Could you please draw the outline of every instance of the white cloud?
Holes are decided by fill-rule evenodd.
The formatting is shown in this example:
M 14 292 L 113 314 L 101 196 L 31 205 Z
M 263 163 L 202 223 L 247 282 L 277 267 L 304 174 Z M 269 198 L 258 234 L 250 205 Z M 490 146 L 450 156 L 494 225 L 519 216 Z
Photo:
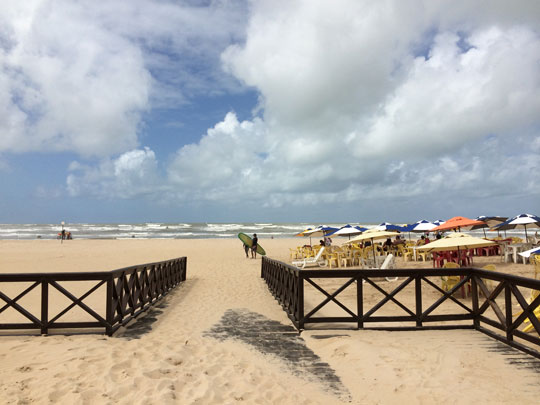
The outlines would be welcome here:
M 170 169 L 173 179 L 177 170 L 184 177 L 200 180 L 197 192 L 201 195 L 217 186 L 214 177 L 227 189 L 219 197 L 233 199 L 248 196 L 270 204 L 303 204 L 309 201 L 373 198 L 385 195 L 417 195 L 440 191 L 449 186 L 451 190 L 468 189 L 472 193 L 491 193 L 490 188 L 510 183 L 539 163 L 532 154 L 520 153 L 521 157 L 505 157 L 504 150 L 493 150 L 490 156 L 478 152 L 494 136 L 505 147 L 518 135 L 538 133 L 540 104 L 540 35 L 524 23 L 529 17 L 515 12 L 505 15 L 507 7 L 498 2 L 499 13 L 491 13 L 489 18 L 471 18 L 477 25 L 466 24 L 466 10 L 475 11 L 476 7 L 460 3 L 461 12 L 450 18 L 440 9 L 411 7 L 400 2 L 373 3 L 340 1 L 336 4 L 305 2 L 260 2 L 255 4 L 245 44 L 231 47 L 223 54 L 224 66 L 247 84 L 261 90 L 264 121 L 257 121 L 257 151 L 242 143 L 229 143 L 231 137 L 205 137 L 199 144 L 186 147 L 176 157 Z M 237 159 L 232 163 L 224 153 L 231 144 L 249 153 L 243 164 L 255 174 L 238 179 Z M 426 57 L 414 54 L 419 44 L 426 40 L 426 33 L 439 22 L 445 26 L 426 43 Z M 505 177 L 491 178 L 503 163 L 517 165 L 522 162 L 528 167 L 505 173 Z M 200 166 L 234 168 L 220 171 L 218 177 L 200 170 Z M 397 162 L 402 162 L 402 175 L 391 175 Z M 243 139 L 251 139 L 245 130 L 236 134 Z M 473 145 L 478 149 L 470 154 L 463 151 Z M 421 176 L 427 172 L 434 174 L 426 179 Z M 203 163 L 195 165 L 195 156 Z M 253 158 L 262 154 L 263 160 Z
M 76 1 L 29 0 L 22 2 L 3 2 L 0 6 L 0 151 L 14 152 L 41 151 L 71 151 L 84 156 L 111 156 L 137 147 L 144 113 L 155 107 L 177 105 L 202 92 L 217 92 L 234 87 L 233 81 L 226 77 L 219 78 L 219 53 L 231 40 L 240 38 L 242 31 L 238 21 L 244 12 L 243 1 L 230 5 L 216 1 L 204 7 L 146 0 L 102 2 L 88 0 Z
M 89 195 L 94 197 L 110 199 L 123 199 L 143 196 L 156 197 L 158 192 L 163 189 L 158 170 L 158 164 L 154 152 L 146 147 L 144 150 L 138 149 L 127 152 L 114 159 L 103 160 L 97 167 L 86 166 L 78 162 L 72 162 L 70 166 L 71 173 L 67 178 L 67 191 L 72 196 Z
M 166 164 L 164 177 L 151 180 L 174 201 L 216 201 L 229 206 L 250 204 L 260 207 L 291 207 L 345 202 L 351 211 L 365 201 L 381 209 L 389 200 L 426 199 L 448 207 L 451 201 L 466 209 L 465 199 L 505 200 L 508 195 L 522 196 L 530 204 L 539 194 L 533 185 L 538 183 L 540 118 L 540 38 L 537 2 L 410 2 L 393 1 L 367 2 L 355 1 L 253 1 L 245 41 L 228 48 L 221 56 L 226 70 L 260 92 L 260 117 L 241 121 L 231 112 L 196 143 L 181 147 Z M 146 176 L 139 184 L 130 176 L 138 170 L 116 171 L 115 166 L 123 157 L 102 165 L 100 169 L 84 168 L 81 175 L 70 177 L 72 193 L 93 192 L 104 181 L 106 190 L 126 190 L 127 184 L 147 194 L 153 187 Z M 157 165 L 155 156 L 146 149 L 143 161 Z M 145 165 L 133 157 L 127 159 L 139 168 Z

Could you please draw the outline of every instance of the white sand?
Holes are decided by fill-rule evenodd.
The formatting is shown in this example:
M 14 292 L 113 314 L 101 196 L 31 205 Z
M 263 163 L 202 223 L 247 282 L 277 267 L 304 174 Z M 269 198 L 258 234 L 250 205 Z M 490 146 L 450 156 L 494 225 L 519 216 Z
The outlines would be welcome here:
M 511 364 L 504 354 L 491 350 L 501 349 L 499 343 L 475 331 L 445 331 L 395 332 L 341 330 L 311 330 L 303 332 L 300 339 L 294 334 L 288 336 L 296 347 L 304 347 L 303 358 L 292 362 L 283 357 L 288 353 L 269 354 L 252 331 L 226 324 L 229 314 L 248 321 L 253 317 L 260 321 L 265 338 L 281 335 L 264 328 L 274 321 L 290 327 L 290 322 L 260 277 L 260 260 L 246 259 L 240 241 L 232 240 L 146 240 L 106 241 L 0 241 L 0 272 L 89 271 L 106 270 L 183 256 L 188 256 L 188 280 L 164 300 L 167 307 L 150 311 L 148 318 L 157 317 L 156 323 L 142 322 L 153 329 L 140 335 L 127 328 L 111 338 L 101 335 L 59 336 L 0 336 L 0 402 L 9 404 L 40 403 L 212 404 L 247 403 L 274 404 L 407 403 L 430 404 L 436 402 L 445 404 L 538 402 L 540 395 L 539 373 Z M 260 240 L 270 257 L 288 261 L 288 248 L 299 244 L 297 239 Z M 215 329 L 223 325 L 233 326 L 232 331 L 244 331 L 246 336 L 233 338 L 225 332 L 218 334 Z M 506 265 L 498 267 L 530 276 L 532 266 Z M 310 353 L 320 358 L 318 366 L 307 357 Z

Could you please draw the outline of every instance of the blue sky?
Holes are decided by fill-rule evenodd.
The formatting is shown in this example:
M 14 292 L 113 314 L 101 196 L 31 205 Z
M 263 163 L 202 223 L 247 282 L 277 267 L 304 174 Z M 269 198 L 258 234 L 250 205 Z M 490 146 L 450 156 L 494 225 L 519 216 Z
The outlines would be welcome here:
M 446 219 L 453 216 L 540 214 L 540 4 L 536 1 L 403 1 L 315 0 L 205 1 L 71 1 L 31 0 L 23 2 L 3 2 L 0 10 L 0 222 L 224 222 L 253 221 L 276 222 L 410 222 L 420 219 Z

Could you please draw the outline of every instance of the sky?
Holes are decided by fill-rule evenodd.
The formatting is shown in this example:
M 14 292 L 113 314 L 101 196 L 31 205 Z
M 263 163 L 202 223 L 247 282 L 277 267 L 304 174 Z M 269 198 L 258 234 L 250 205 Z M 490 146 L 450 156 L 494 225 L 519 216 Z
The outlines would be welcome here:
M 540 214 L 540 3 L 536 0 L 380 0 L 209 0 L 205 1 L 131 0 L 29 0 L 0 2 L 0 223 L 117 222 L 411 222 L 421 219 L 447 219 L 454 216 Z

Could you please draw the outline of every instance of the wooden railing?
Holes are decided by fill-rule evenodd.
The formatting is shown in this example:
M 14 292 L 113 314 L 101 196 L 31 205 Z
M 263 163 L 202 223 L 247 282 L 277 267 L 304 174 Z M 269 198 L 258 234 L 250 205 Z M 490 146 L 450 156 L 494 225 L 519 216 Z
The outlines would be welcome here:
M 262 277 L 297 329 L 301 331 L 309 324 L 326 323 L 353 323 L 357 329 L 407 330 L 428 329 L 475 329 L 518 349 L 540 358 L 540 322 L 533 312 L 540 307 L 540 296 L 527 300 L 522 292 L 540 290 L 540 281 L 496 272 L 472 268 L 442 269 L 327 269 L 302 270 L 281 262 L 263 256 L 261 271 Z M 366 285 L 381 293 L 382 299 L 369 308 L 365 305 L 364 292 Z M 326 297 L 316 304 L 310 301 L 310 309 L 306 312 L 305 286 L 309 286 Z M 460 276 L 460 281 L 448 291 L 444 291 L 437 281 L 442 276 Z M 414 306 L 410 307 L 395 297 L 406 288 L 414 288 Z M 375 315 L 377 311 L 391 302 L 400 308 L 403 315 Z M 320 313 L 331 302 L 341 309 L 342 316 L 325 316 Z M 442 314 L 433 314 L 444 302 L 453 302 L 459 311 Z M 348 302 L 338 296 L 350 287 L 355 290 Z M 471 299 L 463 300 L 458 297 L 463 288 L 471 289 Z M 319 279 L 331 279 L 333 283 L 333 292 L 322 286 Z M 432 289 L 438 292 L 432 302 L 427 303 L 425 291 Z M 530 321 L 532 334 L 519 330 Z M 400 278 L 391 284 L 383 280 L 387 278 Z M 515 302 L 519 304 L 520 311 L 513 311 L 512 306 Z M 487 280 L 494 284 L 492 288 L 486 287 Z M 496 316 L 487 316 L 488 310 Z
M 18 316 L 24 318 L 25 322 L 0 322 L 0 330 L 38 330 L 45 335 L 52 329 L 62 330 L 71 329 L 86 330 L 90 328 L 101 330 L 110 336 L 120 327 L 147 309 L 181 282 L 186 280 L 187 262 L 186 256 L 176 259 L 160 262 L 134 266 L 106 272 L 0 274 L 0 299 L 6 303 L 0 309 L 0 317 L 8 309 L 14 310 Z M 50 314 L 53 303 L 52 292 L 58 293 L 67 298 L 70 303 L 54 315 Z M 73 317 L 74 308 L 81 310 L 90 321 L 75 320 L 67 322 L 60 319 L 66 315 Z M 100 291 L 103 293 L 97 306 L 87 305 L 84 300 Z M 13 298 L 9 297 L 6 290 L 15 288 L 22 285 L 23 290 Z M 24 298 L 36 291 L 40 295 L 36 301 L 35 297 L 23 305 Z M 91 287 L 81 294 L 73 290 L 80 290 L 82 285 L 92 283 Z

